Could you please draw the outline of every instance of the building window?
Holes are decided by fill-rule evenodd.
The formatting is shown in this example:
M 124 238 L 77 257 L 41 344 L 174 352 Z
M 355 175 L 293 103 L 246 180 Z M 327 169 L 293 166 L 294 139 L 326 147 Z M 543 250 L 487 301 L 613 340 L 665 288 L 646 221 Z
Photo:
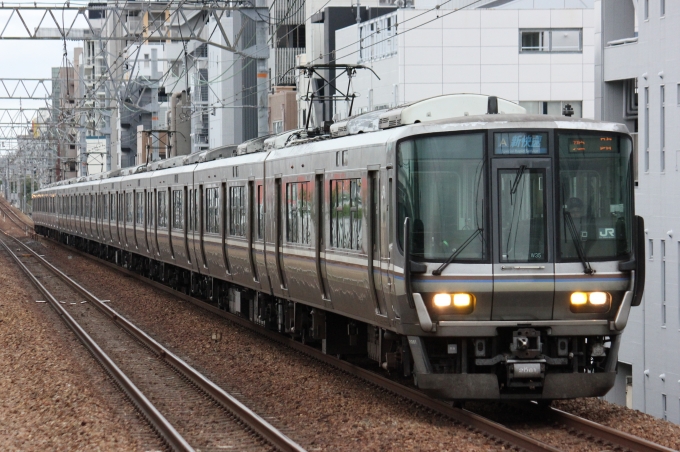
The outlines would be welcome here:
M 274 134 L 278 134 L 283 132 L 284 127 L 283 120 L 279 120 L 281 121 L 273 121 L 272 124 L 272 133 Z
M 206 232 L 217 234 L 220 232 L 219 206 L 219 188 L 210 188 L 206 190 Z
M 650 239 L 648 241 L 648 255 L 650 260 L 652 260 L 654 255 L 653 245 L 653 241 L 654 240 Z
M 649 133 L 649 88 L 645 86 L 644 94 L 645 92 L 645 111 L 644 132 L 645 138 L 644 136 L 645 154 L 645 172 L 649 172 L 649 144 L 650 140 Z
M 666 12 L 666 4 L 665 0 L 660 0 L 660 17 L 664 17 Z
M 648 20 L 649 16 L 649 0 L 644 0 L 644 20 Z
M 667 420 L 667 399 L 666 394 L 662 394 L 662 401 L 663 419 L 666 420 Z
M 391 57 L 397 53 L 397 40 L 396 36 L 397 30 L 397 14 L 393 13 L 384 15 L 366 22 L 362 22 L 359 26 L 359 62 L 366 62 Z
M 157 191 L 157 201 L 158 223 L 158 227 L 164 228 L 168 228 L 168 219 L 167 211 L 168 213 L 167 204 L 167 194 L 165 190 Z
M 230 213 L 230 235 L 237 236 L 245 236 L 246 228 L 245 195 L 245 186 L 237 186 L 233 187 L 230 187 L 229 191 Z
M 310 225 L 311 211 L 310 213 L 311 201 L 310 186 L 309 182 L 299 182 L 297 183 L 291 183 L 287 184 L 286 198 L 287 202 L 287 242 L 291 243 L 306 244 L 310 244 Z
M 333 247 L 357 250 L 362 250 L 362 206 L 361 179 L 332 180 L 330 185 L 331 193 L 331 246 Z
M 130 225 L 133 223 L 134 209 L 133 198 L 132 193 L 129 192 L 125 194 L 125 201 L 126 211 L 125 222 Z
M 136 203 L 137 201 L 136 210 L 136 224 L 140 225 L 144 225 L 144 192 L 136 192 Z
M 582 29 L 548 29 L 538 30 L 535 29 L 531 30 L 520 30 L 520 53 L 551 52 L 582 52 Z
M 183 190 L 172 190 L 172 204 L 173 208 L 172 213 L 172 228 L 175 229 L 182 230 L 184 227 L 184 221 L 183 198 Z
M 661 266 L 660 271 L 660 278 L 662 309 L 662 325 L 666 326 L 666 247 L 665 240 L 660 240 L 660 262 Z
M 563 111 L 566 105 L 570 105 L 574 113 L 572 117 L 575 118 L 582 118 L 582 101 L 520 101 L 519 105 L 523 107 L 527 110 L 527 114 L 544 115 L 552 115 L 559 116 L 563 114 Z
M 660 171 L 663 172 L 665 171 L 665 86 L 661 84 L 660 89 Z

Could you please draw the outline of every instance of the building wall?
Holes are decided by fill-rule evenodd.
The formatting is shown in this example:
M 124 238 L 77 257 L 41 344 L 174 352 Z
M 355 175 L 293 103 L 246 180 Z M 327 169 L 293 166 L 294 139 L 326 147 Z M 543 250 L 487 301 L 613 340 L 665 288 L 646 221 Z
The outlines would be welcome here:
M 357 101 L 359 108 L 369 109 L 369 93 L 372 89 L 372 104 L 376 106 L 407 102 L 438 95 L 454 93 L 478 93 L 498 96 L 513 101 L 582 101 L 582 116 L 592 118 L 594 113 L 594 9 L 554 9 L 536 10 L 514 9 L 477 9 L 452 12 L 424 12 L 420 10 L 398 10 L 397 19 L 399 23 L 396 54 L 382 60 L 362 62 L 377 71 L 381 81 L 365 71 L 357 74 L 355 88 L 362 95 Z M 582 28 L 582 52 L 568 53 L 520 53 L 519 29 L 543 29 Z M 358 31 L 356 25 L 336 32 L 337 48 L 349 45 L 345 58 L 338 52 L 340 61 L 344 63 L 360 63 L 359 52 L 351 45 L 358 40 Z
M 609 40 L 603 39 L 603 73 L 602 82 L 605 87 L 616 82 L 614 76 L 623 77 L 634 76 L 638 83 L 638 185 L 635 191 L 636 213 L 645 217 L 647 246 L 645 252 L 647 267 L 645 293 L 641 307 L 632 309 L 628 327 L 624 332 L 619 361 L 632 364 L 633 392 L 633 408 L 680 424 L 680 362 L 677 358 L 677 348 L 680 341 L 679 278 L 680 272 L 680 212 L 677 207 L 680 196 L 680 131 L 676 126 L 680 117 L 680 62 L 677 57 L 677 44 L 680 40 L 680 2 L 665 1 L 665 15 L 660 12 L 660 1 L 649 1 L 649 16 L 645 17 L 644 0 L 640 0 L 636 11 L 638 30 L 637 42 L 612 47 Z M 603 12 L 604 37 L 609 29 L 617 26 L 617 17 L 606 14 L 620 2 L 596 1 L 596 9 Z M 606 100 L 606 89 L 601 116 L 616 115 L 621 106 Z M 661 86 L 665 87 L 665 103 L 661 99 Z M 626 66 L 629 72 L 623 72 L 619 69 Z M 665 138 L 665 147 L 662 143 L 662 133 Z M 665 394 L 666 409 L 662 406 Z M 665 244 L 665 256 L 661 250 Z

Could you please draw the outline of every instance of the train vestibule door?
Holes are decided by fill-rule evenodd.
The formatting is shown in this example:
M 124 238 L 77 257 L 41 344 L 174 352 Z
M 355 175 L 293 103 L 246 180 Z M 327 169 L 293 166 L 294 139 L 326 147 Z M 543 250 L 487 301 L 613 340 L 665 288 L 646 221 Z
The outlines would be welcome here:
M 383 232 L 381 218 L 381 196 L 380 173 L 378 169 L 368 172 L 369 184 L 369 232 L 370 236 L 369 263 L 369 278 L 372 283 L 372 288 L 375 294 L 377 304 L 375 313 L 384 317 L 387 313 L 385 295 L 383 290 L 382 271 L 382 236 Z
M 553 239 L 554 224 L 553 219 L 551 160 L 546 158 L 524 157 L 511 158 L 500 157 L 492 159 L 492 200 L 493 256 L 494 286 L 492 320 L 548 320 L 552 318 L 555 282 Z

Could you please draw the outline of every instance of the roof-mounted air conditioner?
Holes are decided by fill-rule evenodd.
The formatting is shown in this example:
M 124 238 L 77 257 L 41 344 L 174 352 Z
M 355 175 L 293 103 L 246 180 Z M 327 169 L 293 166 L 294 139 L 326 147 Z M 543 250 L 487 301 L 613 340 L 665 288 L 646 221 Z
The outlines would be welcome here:
M 403 125 L 428 122 L 458 117 L 491 114 L 526 114 L 526 109 L 513 102 L 493 96 L 475 94 L 452 94 L 434 97 L 404 105 L 387 111 L 380 115 L 379 122 L 380 129 L 386 129 Z

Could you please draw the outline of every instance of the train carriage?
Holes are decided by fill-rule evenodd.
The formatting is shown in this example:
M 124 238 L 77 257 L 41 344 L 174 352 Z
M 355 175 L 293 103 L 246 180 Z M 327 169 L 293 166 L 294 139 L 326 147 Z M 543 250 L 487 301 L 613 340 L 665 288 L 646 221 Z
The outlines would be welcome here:
M 624 125 L 564 117 L 530 116 L 512 102 L 481 95 L 451 95 L 345 120 L 327 132 L 295 131 L 197 155 L 163 161 L 89 181 L 49 186 L 34 195 L 57 199 L 55 212 L 38 202 L 37 231 L 98 254 L 263 325 L 320 346 L 327 354 L 364 354 L 384 368 L 413 376 L 418 387 L 438 397 L 449 399 L 554 399 L 603 395 L 613 386 L 620 338 L 632 306 L 639 305 L 644 284 L 643 220 L 633 214 L 632 141 Z

